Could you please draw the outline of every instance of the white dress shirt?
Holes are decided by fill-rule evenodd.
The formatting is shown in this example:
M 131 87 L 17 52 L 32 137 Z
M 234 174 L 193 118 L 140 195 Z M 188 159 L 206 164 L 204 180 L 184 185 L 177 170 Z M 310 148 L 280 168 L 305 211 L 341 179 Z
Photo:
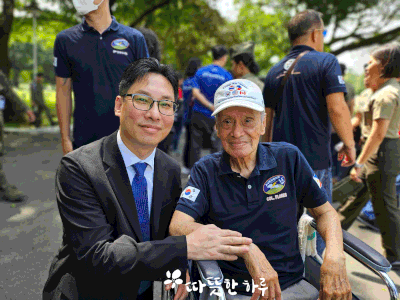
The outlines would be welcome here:
M 129 150 L 123 142 L 121 138 L 120 131 L 118 131 L 117 137 L 117 141 L 119 149 L 122 155 L 129 179 L 131 186 L 134 177 L 136 173 L 133 167 L 134 164 L 141 162 L 148 163 L 144 173 L 144 177 L 146 178 L 147 184 L 148 203 L 149 219 L 151 214 L 151 209 L 153 189 L 154 175 L 154 160 L 155 156 L 156 148 L 154 150 L 145 160 L 141 160 L 133 153 Z

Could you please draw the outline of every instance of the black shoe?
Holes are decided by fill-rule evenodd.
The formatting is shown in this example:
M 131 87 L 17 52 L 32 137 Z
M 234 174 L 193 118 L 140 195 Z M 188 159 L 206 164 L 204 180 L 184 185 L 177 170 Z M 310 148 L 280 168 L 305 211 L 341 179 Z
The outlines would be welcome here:
M 380 230 L 377 224 L 376 219 L 371 220 L 366 216 L 364 214 L 360 214 L 357 218 L 358 222 L 359 221 L 370 229 L 374 231 L 379 233 L 380 231 Z

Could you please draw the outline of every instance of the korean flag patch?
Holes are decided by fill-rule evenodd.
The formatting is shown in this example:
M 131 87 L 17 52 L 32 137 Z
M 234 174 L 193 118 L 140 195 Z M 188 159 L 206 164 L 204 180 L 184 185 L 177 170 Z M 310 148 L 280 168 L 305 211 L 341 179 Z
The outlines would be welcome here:
M 181 196 L 179 197 L 187 199 L 193 202 L 195 201 L 200 192 L 201 191 L 197 188 L 190 186 L 189 186 L 185 188 L 181 194 Z
M 322 184 L 318 177 L 317 177 L 315 173 L 313 176 L 314 181 L 316 182 L 320 189 L 322 188 Z

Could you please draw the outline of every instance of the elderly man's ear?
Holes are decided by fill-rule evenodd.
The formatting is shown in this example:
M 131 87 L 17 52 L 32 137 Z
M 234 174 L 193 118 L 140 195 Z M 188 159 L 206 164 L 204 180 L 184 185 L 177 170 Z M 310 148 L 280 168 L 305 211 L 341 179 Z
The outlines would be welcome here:
M 261 135 L 264 135 L 266 131 L 266 114 L 264 114 L 264 117 L 262 119 L 262 123 L 261 127 L 262 125 Z

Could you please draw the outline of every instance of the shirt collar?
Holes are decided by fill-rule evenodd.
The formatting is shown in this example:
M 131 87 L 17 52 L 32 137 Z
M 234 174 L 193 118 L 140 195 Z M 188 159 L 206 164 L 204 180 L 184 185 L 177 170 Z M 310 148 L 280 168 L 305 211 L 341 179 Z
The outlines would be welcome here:
M 117 137 L 117 141 L 119 149 L 123 158 L 124 163 L 126 168 L 127 168 L 139 162 L 144 162 L 148 164 L 153 170 L 154 168 L 154 163 L 156 148 L 153 151 L 146 159 L 142 160 L 141 160 L 132 152 L 128 149 L 121 139 L 120 130 L 118 130 Z
M 276 167 L 277 163 L 267 143 L 259 143 L 257 150 L 257 162 L 255 168 L 252 173 L 250 177 L 260 175 L 260 171 L 272 169 Z M 230 158 L 229 154 L 225 151 L 223 151 L 220 161 L 219 165 L 218 176 L 235 173 L 232 170 L 230 164 Z
M 315 51 L 315 49 L 309 46 L 305 45 L 297 45 L 293 47 L 292 47 L 290 51 L 291 52 L 302 52 L 307 50 L 311 51 Z
M 111 25 L 103 32 L 107 32 L 109 30 L 117 31 L 119 27 L 119 23 L 116 20 L 114 16 L 112 16 L 112 21 Z M 85 19 L 83 16 L 81 26 L 82 31 L 87 31 L 94 30 L 94 28 L 88 25 L 88 24 Z

